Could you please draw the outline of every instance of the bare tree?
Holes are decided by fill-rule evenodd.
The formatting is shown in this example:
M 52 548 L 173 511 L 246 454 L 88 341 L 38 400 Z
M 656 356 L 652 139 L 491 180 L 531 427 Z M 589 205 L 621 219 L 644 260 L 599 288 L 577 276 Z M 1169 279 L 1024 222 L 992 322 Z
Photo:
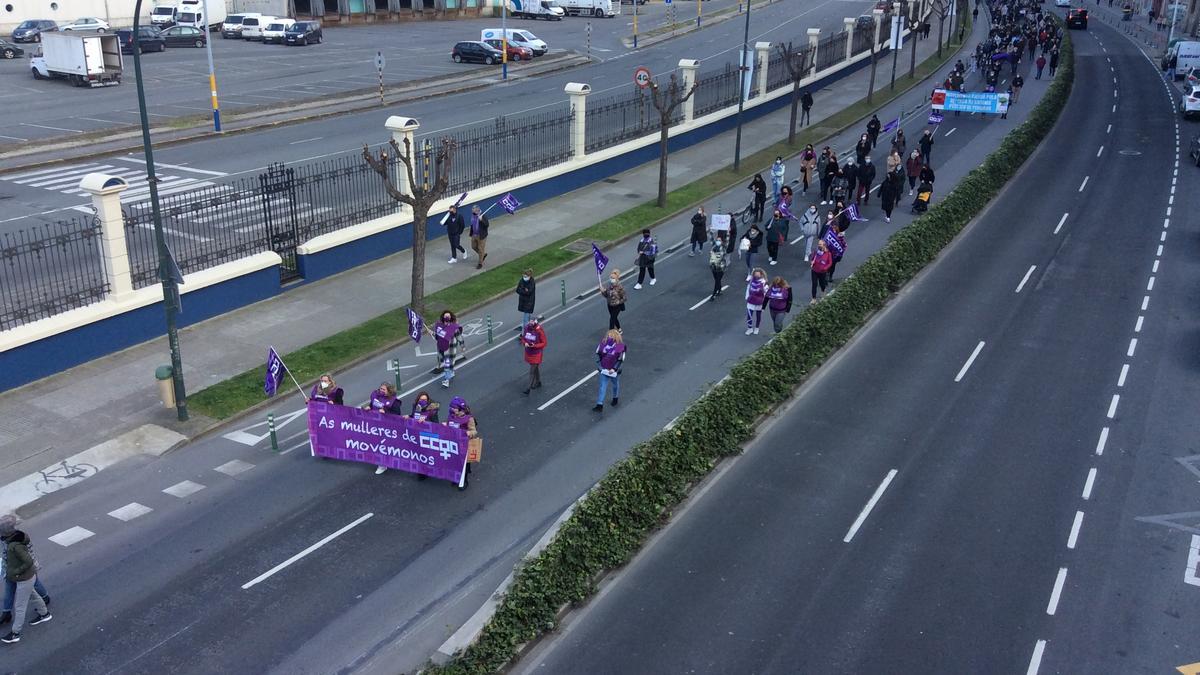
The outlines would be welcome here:
M 685 95 L 675 73 L 672 73 L 665 92 L 661 91 L 658 83 L 652 80 L 650 86 L 653 104 L 660 115 L 660 161 L 658 187 L 657 206 L 661 208 L 666 206 L 668 149 L 671 120 L 677 108 L 685 102 L 694 94 L 696 87 L 694 83 Z
M 409 139 L 405 136 L 403 150 L 394 138 L 376 155 L 364 144 L 363 157 L 367 164 L 382 178 L 385 189 L 392 199 L 410 207 L 413 213 L 412 247 L 413 257 L 411 276 L 411 307 L 419 313 L 424 313 L 425 254 L 427 239 L 427 229 L 429 210 L 446 193 L 456 144 L 448 139 L 443 139 L 436 153 L 428 149 L 415 158 Z M 399 190 L 393 179 L 391 160 L 394 156 L 404 168 L 409 193 Z M 431 183 L 427 166 L 417 171 L 418 162 L 429 163 L 432 154 L 434 176 Z
M 945 21 L 948 17 L 951 10 L 951 4 L 955 0 L 931 0 L 931 7 L 933 12 L 937 17 L 939 22 L 937 55 L 940 59 L 942 55 L 943 43 L 943 34 Z
M 801 94 L 800 82 L 811 67 L 811 49 L 795 50 L 791 41 L 785 45 L 781 44 L 777 45 L 793 84 L 788 140 L 788 145 L 794 145 Z

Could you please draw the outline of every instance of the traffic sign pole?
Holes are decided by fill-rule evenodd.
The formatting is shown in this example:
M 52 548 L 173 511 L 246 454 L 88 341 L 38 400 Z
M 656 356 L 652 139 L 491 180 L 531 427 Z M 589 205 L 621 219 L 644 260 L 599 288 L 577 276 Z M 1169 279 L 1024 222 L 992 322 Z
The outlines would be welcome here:
M 381 107 L 385 105 L 383 71 L 385 64 L 385 59 L 382 51 L 377 51 L 376 60 L 376 64 L 378 73 L 379 85 L 379 94 Z

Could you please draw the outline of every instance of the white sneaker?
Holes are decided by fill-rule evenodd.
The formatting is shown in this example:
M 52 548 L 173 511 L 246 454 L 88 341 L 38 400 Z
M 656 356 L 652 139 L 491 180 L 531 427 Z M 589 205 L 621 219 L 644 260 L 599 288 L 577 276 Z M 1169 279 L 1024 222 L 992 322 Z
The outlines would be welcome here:
M 891 221 L 890 217 L 886 216 L 885 217 L 885 222 L 890 223 Z
M 445 388 L 449 388 L 450 384 L 449 380 L 442 380 L 441 385 Z
M 825 205 L 829 203 L 825 200 L 822 200 L 820 203 L 820 205 Z
M 652 278 L 650 282 L 651 287 L 652 286 L 656 284 L 656 278 Z
M 753 329 L 751 328 L 747 328 L 745 333 L 746 335 L 750 335 L 753 333 Z
M 753 334 L 757 335 L 758 334 L 760 329 L 757 327 L 756 326 L 753 330 Z
M 642 288 L 642 284 L 638 283 L 634 286 L 635 291 L 636 290 L 640 290 Z
M 456 258 L 452 258 L 447 261 L 449 264 L 453 264 L 457 262 L 457 260 Z
M 768 263 L 773 266 L 777 264 L 777 262 L 776 260 L 772 260 Z
M 382 474 L 387 471 L 387 468 L 383 466 L 378 466 L 376 470 L 375 471 L 375 475 L 379 475 Z
M 910 196 L 914 195 L 913 194 L 913 190 L 910 190 L 908 194 Z

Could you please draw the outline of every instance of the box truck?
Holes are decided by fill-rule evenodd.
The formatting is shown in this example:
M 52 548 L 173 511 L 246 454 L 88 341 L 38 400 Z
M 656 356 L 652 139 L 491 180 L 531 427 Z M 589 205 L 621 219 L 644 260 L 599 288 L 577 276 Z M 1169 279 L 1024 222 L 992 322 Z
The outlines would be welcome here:
M 64 78 L 76 86 L 86 86 L 90 87 L 116 85 L 120 83 L 122 72 L 122 57 L 119 37 L 115 34 L 107 34 L 87 32 L 49 32 L 43 34 L 40 51 L 29 60 L 34 79 Z
M 207 16 L 204 15 L 204 9 L 202 0 L 182 0 L 177 7 L 177 25 L 194 27 L 203 30 L 219 30 L 227 16 L 225 4 L 222 0 L 210 0 L 208 8 L 209 12 Z
M 525 18 L 555 20 L 561 20 L 565 14 L 563 9 L 557 6 L 549 0 L 505 0 L 509 14 L 517 18 Z
M 585 15 L 600 18 L 613 18 L 621 13 L 620 0 L 554 0 L 555 4 L 562 8 L 567 15 Z
M 164 30 L 174 25 L 177 20 L 177 0 L 156 0 L 150 14 L 151 25 Z

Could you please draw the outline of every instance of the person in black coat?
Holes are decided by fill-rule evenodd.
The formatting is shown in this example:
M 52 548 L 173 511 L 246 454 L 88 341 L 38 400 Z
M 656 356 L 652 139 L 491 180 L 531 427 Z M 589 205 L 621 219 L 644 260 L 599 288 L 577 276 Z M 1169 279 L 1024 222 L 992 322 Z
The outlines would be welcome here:
M 449 208 L 446 224 L 447 233 L 451 249 L 451 257 L 447 262 L 451 264 L 456 263 L 460 252 L 465 255 L 466 251 L 461 245 L 461 236 L 465 229 L 465 222 L 461 214 L 458 213 L 456 205 Z
M 872 150 L 877 144 L 879 135 L 882 128 L 882 124 L 876 115 L 872 115 L 871 119 L 866 125 L 867 135 L 871 143 Z
M 764 180 L 760 173 L 755 175 L 748 187 L 753 193 L 753 206 L 754 222 L 758 223 L 762 221 L 765 209 L 766 195 L 767 186 Z
M 857 204 L 860 200 L 864 204 L 869 204 L 870 194 L 873 182 L 876 177 L 876 169 L 871 160 L 870 156 L 867 156 L 862 164 L 859 165 L 858 172 L 858 188 L 855 200 Z
M 487 256 L 486 247 L 486 243 L 490 223 L 485 213 L 483 213 L 478 205 L 475 205 L 472 210 L 472 218 L 470 236 L 472 248 L 475 252 L 477 256 L 477 262 L 476 269 L 481 269 Z
M 806 123 L 811 124 L 810 111 L 814 103 L 812 95 L 808 90 L 803 90 L 801 97 L 801 101 L 802 113 L 800 121 L 801 126 Z
M 517 285 L 515 291 L 518 296 L 518 311 L 522 313 L 523 317 L 522 323 L 516 328 L 520 329 L 529 323 L 535 310 L 536 290 L 536 283 L 532 269 L 525 269 Z
M 706 243 L 708 239 L 708 220 L 703 205 L 701 205 L 691 219 L 690 252 L 688 257 L 693 257 L 699 252 L 703 252 Z

